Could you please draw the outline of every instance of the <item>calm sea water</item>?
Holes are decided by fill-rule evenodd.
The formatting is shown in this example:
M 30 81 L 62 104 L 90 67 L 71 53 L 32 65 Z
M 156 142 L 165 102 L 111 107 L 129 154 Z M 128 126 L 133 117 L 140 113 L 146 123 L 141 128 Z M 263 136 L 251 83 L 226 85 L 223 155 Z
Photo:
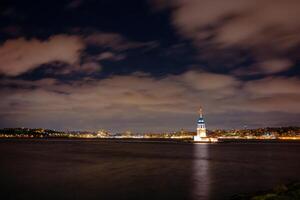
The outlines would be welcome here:
M 145 200 L 166 199 L 194 199 L 230 199 L 234 194 L 249 193 L 269 189 L 278 184 L 294 181 L 300 181 L 300 144 L 223 144 L 179 144 L 157 143 L 131 143 L 106 141 L 83 140 L 0 140 L 0 199 L 102 199 L 106 200 L 117 199 L 141 199 Z

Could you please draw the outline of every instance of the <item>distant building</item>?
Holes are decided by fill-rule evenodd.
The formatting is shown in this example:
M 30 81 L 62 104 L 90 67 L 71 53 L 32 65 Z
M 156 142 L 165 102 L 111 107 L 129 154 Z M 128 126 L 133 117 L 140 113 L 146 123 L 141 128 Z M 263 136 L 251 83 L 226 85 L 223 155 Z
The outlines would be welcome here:
M 97 137 L 102 138 L 106 138 L 110 136 L 109 132 L 108 132 L 104 130 L 99 130 L 97 133 Z
M 199 113 L 199 117 L 197 121 L 197 134 L 198 135 L 194 136 L 194 141 L 197 142 L 217 142 L 218 140 L 217 138 L 213 138 L 207 137 L 206 131 L 205 120 L 204 122 L 203 111 L 201 107 L 200 106 Z
M 204 120 L 203 115 L 202 108 L 200 108 L 199 113 L 199 117 L 197 123 L 197 136 L 201 138 L 203 138 L 207 137 L 206 133 L 206 129 Z

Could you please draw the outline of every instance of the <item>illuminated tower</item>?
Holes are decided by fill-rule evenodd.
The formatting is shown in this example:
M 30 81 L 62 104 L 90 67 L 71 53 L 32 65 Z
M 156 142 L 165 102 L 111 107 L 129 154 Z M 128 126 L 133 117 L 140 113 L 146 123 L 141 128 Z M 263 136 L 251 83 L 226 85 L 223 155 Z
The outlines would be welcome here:
M 197 134 L 198 138 L 204 138 L 208 137 L 206 135 L 206 129 L 204 120 L 203 115 L 202 109 L 200 106 L 199 113 L 199 117 L 197 123 Z

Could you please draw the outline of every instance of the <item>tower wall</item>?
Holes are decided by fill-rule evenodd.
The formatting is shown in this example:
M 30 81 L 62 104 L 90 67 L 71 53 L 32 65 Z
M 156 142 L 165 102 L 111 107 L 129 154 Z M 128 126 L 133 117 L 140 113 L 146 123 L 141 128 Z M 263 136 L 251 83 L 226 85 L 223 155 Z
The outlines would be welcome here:
M 205 126 L 200 126 L 200 128 L 198 124 L 197 131 L 197 136 L 202 137 L 207 137 L 206 133 L 206 129 Z
M 197 122 L 197 136 L 200 137 L 207 137 L 206 133 L 206 129 L 204 120 L 202 110 L 202 108 L 200 108 L 199 113 L 199 118 Z

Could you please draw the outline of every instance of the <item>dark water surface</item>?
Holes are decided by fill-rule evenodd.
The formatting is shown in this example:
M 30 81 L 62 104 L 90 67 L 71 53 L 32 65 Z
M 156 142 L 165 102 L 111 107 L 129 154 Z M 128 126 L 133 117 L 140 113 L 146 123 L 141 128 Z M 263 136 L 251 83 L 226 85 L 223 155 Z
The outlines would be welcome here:
M 158 143 L 129 143 L 108 141 L 86 140 L 0 140 L 0 199 L 108 199 L 138 199 L 145 200 L 166 199 L 170 200 L 181 199 L 230 199 L 234 194 L 247 193 L 262 190 L 269 189 L 278 184 L 294 181 L 300 181 L 300 143 L 286 144 L 282 143 L 272 144 L 178 144 Z

